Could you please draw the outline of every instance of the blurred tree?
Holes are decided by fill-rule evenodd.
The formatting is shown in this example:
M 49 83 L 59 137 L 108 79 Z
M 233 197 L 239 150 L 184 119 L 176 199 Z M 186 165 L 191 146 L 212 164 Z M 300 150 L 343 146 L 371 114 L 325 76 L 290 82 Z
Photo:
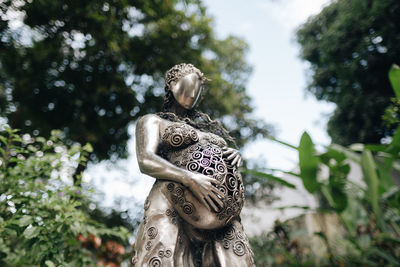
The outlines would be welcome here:
M 67 1 L 55 0 L 4 0 L 0 4 L 0 116 L 7 117 L 10 126 L 47 137 L 53 128 L 62 129 L 67 140 L 84 144 L 89 141 L 93 146 L 92 160 L 113 159 L 126 156 L 127 126 L 143 114 L 161 110 L 164 72 L 175 64 L 183 62 L 193 63 L 213 80 L 204 96 L 207 100 L 200 109 L 209 113 L 212 117 L 221 118 L 242 145 L 252 136 L 268 133 L 265 123 L 249 118 L 252 108 L 249 97 L 245 94 L 245 84 L 251 69 L 244 59 L 248 47 L 243 40 L 231 36 L 222 41 L 215 38 L 211 25 L 212 21 L 201 2 L 197 0 L 160 0 L 152 1 L 110 0 Z
M 369 143 L 379 143 L 382 137 L 393 135 L 393 127 L 385 127 L 382 121 L 382 116 L 386 107 L 390 106 L 390 98 L 395 96 L 387 78 L 388 70 L 393 63 L 400 63 L 400 2 L 396 0 L 336 0 L 327 6 L 317 15 L 310 18 L 297 32 L 297 40 L 301 46 L 301 57 L 310 63 L 310 73 L 311 79 L 307 89 L 319 99 L 334 102 L 337 106 L 335 111 L 328 124 L 328 132 L 333 142 L 345 145 L 358 142 Z

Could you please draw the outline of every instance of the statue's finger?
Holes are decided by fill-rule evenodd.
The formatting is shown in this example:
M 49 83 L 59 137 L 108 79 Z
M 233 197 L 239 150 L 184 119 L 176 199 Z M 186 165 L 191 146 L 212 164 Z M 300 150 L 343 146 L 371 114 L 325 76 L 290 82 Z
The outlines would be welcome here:
M 231 163 L 232 166 L 233 164 L 233 166 L 239 161 L 240 157 L 240 155 L 237 155 Z
M 237 166 L 238 169 L 241 165 L 242 161 L 241 157 L 238 161 Z
M 211 196 L 206 196 L 205 200 L 207 201 L 209 205 L 213 210 L 217 212 L 218 211 L 218 207 L 216 206 L 214 202 L 210 197 Z
M 232 153 L 231 155 L 226 158 L 229 160 L 231 160 L 236 157 L 239 153 L 240 152 L 235 151 L 237 152 Z

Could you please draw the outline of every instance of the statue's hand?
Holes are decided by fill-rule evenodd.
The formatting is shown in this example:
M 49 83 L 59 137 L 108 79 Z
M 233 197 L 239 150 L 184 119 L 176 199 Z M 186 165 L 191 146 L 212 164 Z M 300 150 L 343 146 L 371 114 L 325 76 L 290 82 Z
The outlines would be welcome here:
M 186 185 L 191 191 L 196 198 L 206 207 L 210 210 L 217 212 L 222 209 L 223 205 L 222 199 L 224 198 L 223 195 L 213 184 L 217 185 L 221 183 L 215 179 L 209 177 L 198 173 L 191 173 L 190 178 L 187 182 Z
M 231 163 L 234 167 L 236 165 L 237 168 L 239 168 L 241 164 L 242 161 L 240 153 L 238 150 L 232 148 L 224 147 L 223 150 L 223 155 L 227 157 L 227 160 L 231 161 Z

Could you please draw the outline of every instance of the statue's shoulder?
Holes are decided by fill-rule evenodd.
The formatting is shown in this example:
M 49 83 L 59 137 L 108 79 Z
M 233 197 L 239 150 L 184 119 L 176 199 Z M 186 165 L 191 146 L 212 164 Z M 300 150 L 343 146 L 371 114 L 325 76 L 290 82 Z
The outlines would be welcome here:
M 138 124 L 145 124 L 160 123 L 162 120 L 162 118 L 161 118 L 155 114 L 147 114 L 145 115 L 140 117 L 138 121 Z

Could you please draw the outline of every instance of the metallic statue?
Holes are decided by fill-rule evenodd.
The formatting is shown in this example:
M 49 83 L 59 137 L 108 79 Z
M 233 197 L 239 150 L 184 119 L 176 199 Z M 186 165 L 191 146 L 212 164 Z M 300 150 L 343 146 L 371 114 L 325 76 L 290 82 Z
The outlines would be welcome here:
M 141 172 L 157 179 L 144 205 L 144 217 L 138 232 L 133 260 L 134 266 L 141 267 L 147 266 L 204 267 L 218 266 L 237 267 L 255 266 L 252 252 L 240 221 L 240 213 L 244 200 L 244 187 L 238 168 L 242 160 L 238 151 L 227 147 L 227 141 L 234 141 L 219 122 L 211 120 L 207 115 L 193 109 L 200 97 L 204 83 L 208 81 L 200 71 L 191 64 L 179 64 L 170 69 L 166 74 L 164 103 L 163 112 L 143 116 L 138 122 L 136 128 L 136 136 L 137 156 Z

